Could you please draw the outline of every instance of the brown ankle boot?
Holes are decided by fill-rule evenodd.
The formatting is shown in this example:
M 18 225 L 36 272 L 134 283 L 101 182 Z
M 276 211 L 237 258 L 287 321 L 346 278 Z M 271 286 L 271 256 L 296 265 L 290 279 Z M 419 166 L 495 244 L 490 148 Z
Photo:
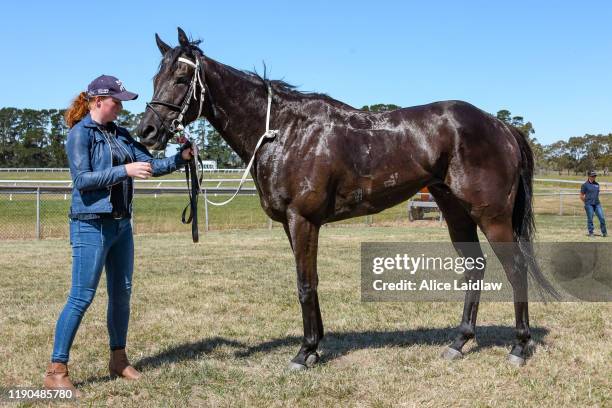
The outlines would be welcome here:
M 72 383 L 69 378 L 68 368 L 66 364 L 60 363 L 50 362 L 45 374 L 44 382 L 43 384 L 45 389 L 70 389 L 77 398 L 82 396 L 82 393 L 76 389 Z
M 141 375 L 134 367 L 130 365 L 124 348 L 118 350 L 111 350 L 111 355 L 109 365 L 109 370 L 110 376 L 114 378 L 118 376 L 127 379 L 132 380 L 136 380 L 140 379 Z

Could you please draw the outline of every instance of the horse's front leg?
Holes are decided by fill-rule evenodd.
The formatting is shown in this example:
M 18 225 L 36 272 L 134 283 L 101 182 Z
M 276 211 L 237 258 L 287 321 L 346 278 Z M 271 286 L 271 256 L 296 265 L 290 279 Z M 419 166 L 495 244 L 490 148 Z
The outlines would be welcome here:
M 314 224 L 305 218 L 295 209 L 288 209 L 287 214 L 287 221 L 284 226 L 292 247 L 296 263 L 298 295 L 302 310 L 304 335 L 301 348 L 297 354 L 291 361 L 289 369 L 301 370 L 312 367 L 318 360 L 317 347 L 324 334 L 317 293 L 318 278 L 317 271 L 317 253 L 319 226 Z

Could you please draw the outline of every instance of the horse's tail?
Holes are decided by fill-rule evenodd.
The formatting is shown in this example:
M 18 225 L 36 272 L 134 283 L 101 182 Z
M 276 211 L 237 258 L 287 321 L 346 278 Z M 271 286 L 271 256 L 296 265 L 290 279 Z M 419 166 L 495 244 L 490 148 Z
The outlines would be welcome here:
M 540 287 L 540 288 L 557 300 L 560 295 L 543 274 L 535 258 L 532 244 L 532 240 L 535 232 L 535 219 L 533 209 L 533 186 L 534 164 L 533 153 L 528 141 L 527 135 L 515 127 L 512 127 L 512 132 L 519 146 L 521 157 L 519 183 L 515 200 L 512 217 L 512 222 L 514 237 L 527 263 L 527 267 L 531 275 Z

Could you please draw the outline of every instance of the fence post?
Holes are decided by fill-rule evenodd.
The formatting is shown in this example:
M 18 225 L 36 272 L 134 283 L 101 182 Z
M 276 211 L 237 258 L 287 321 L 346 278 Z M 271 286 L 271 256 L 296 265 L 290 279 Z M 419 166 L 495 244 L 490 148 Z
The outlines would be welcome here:
M 207 190 L 208 189 L 204 188 L 204 197 L 205 217 L 205 231 L 208 232 L 209 228 L 208 206 L 207 194 Z
M 134 227 L 134 207 L 132 204 L 132 211 L 130 221 L 131 228 L 132 230 L 132 234 L 135 234 Z M 133 201 L 133 196 L 132 199 Z
M 41 239 L 40 217 L 40 187 L 37 187 L 36 196 L 36 239 L 39 240 Z
M 563 216 L 563 197 L 561 189 L 559 192 L 559 215 Z

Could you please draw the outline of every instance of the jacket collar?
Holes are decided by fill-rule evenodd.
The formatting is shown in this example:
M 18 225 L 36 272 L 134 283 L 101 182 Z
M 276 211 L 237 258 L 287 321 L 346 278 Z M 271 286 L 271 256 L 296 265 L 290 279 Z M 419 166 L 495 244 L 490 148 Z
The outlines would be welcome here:
M 81 120 L 83 126 L 89 128 L 97 128 L 98 126 L 98 124 L 92 120 L 90 113 L 87 113 Z
M 110 122 L 110 128 L 114 128 L 116 131 L 117 137 L 127 143 L 132 143 L 132 139 L 127 130 L 121 127 L 117 126 L 114 122 Z M 94 121 L 91 117 L 90 113 L 87 113 L 85 117 L 81 120 L 83 127 L 90 128 L 98 130 L 100 127 L 100 125 Z

